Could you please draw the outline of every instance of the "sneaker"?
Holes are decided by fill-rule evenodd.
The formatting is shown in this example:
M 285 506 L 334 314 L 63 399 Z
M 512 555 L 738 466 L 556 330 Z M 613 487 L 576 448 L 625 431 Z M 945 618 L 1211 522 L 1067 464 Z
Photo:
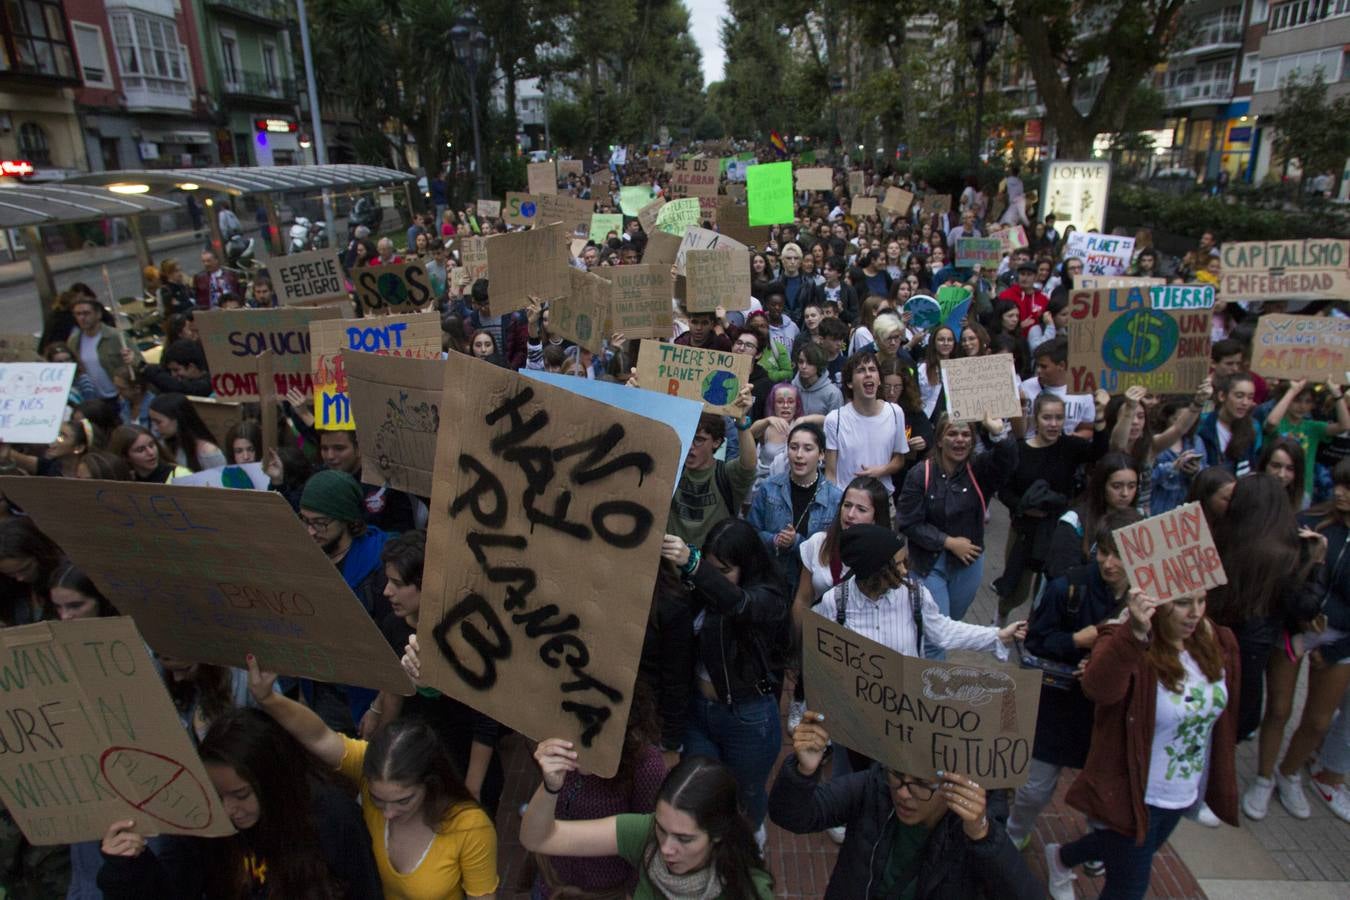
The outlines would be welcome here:
M 1274 782 L 1270 779 L 1257 776 L 1244 792 L 1241 804 L 1243 812 L 1250 818 L 1257 821 L 1263 820 L 1268 812 L 1269 802 L 1274 789 Z
M 1083 863 L 1082 867 L 1084 871 L 1088 876 L 1096 878 L 1104 876 L 1105 872 L 1105 865 L 1103 861 L 1097 860 L 1091 860 Z
M 846 837 L 846 826 L 836 826 L 826 830 L 827 837 L 837 845 L 842 845 Z
M 1194 820 L 1205 827 L 1212 828 L 1219 828 L 1222 822 L 1206 803 L 1202 803 L 1194 816 Z
M 1298 819 L 1307 819 L 1311 817 L 1311 809 L 1306 794 L 1303 789 L 1301 775 L 1285 776 L 1276 769 L 1275 780 L 1280 802 L 1291 816 Z
M 1049 892 L 1052 900 L 1074 900 L 1075 894 L 1073 883 L 1076 879 L 1076 875 L 1068 868 L 1063 865 L 1059 857 L 1060 844 L 1056 843 L 1046 844 L 1045 851 Z
M 1350 790 L 1344 784 L 1332 785 L 1321 781 L 1315 776 L 1322 770 L 1318 769 L 1313 771 L 1310 781 L 1316 795 L 1320 797 L 1330 808 L 1333 813 L 1344 821 L 1350 823 Z
M 806 708 L 805 702 L 793 699 L 789 704 L 787 719 L 787 732 L 790 737 L 801 722 Z
M 760 852 L 761 856 L 763 855 L 767 838 L 766 826 L 762 823 L 755 832 L 754 836 Z

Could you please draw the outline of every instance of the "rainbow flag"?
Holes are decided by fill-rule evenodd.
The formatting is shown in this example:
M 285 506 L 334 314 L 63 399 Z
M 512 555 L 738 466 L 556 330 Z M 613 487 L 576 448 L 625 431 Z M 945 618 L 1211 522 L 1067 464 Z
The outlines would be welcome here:
M 785 157 L 788 155 L 787 146 L 781 135 L 775 130 L 770 132 L 770 141 L 776 151 L 780 157 Z

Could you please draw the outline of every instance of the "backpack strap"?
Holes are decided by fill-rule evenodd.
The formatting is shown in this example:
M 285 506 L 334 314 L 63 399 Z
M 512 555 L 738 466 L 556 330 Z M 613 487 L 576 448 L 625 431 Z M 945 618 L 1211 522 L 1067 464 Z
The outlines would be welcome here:
M 728 476 L 725 471 L 725 464 L 720 462 L 714 466 L 714 479 L 716 487 L 731 517 L 737 517 L 737 511 L 735 507 L 733 490 Z
M 911 609 L 916 635 L 916 656 L 922 658 L 924 654 L 924 627 L 922 613 L 922 604 L 921 583 L 911 575 L 904 582 L 911 599 Z
M 845 626 L 846 622 L 848 599 L 849 594 L 848 581 L 846 581 L 839 586 L 839 595 L 836 604 L 835 622 L 841 626 Z

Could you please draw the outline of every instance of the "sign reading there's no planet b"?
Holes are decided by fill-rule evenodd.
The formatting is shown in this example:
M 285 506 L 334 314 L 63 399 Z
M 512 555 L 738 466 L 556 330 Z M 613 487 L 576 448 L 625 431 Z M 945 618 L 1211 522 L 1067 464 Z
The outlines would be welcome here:
M 643 340 L 640 345 L 638 367 L 638 381 L 645 389 L 702 402 L 706 411 L 726 415 L 736 415 L 736 410 L 732 406 L 741 387 L 748 384 L 753 358 L 747 355 L 692 347 L 652 340 Z

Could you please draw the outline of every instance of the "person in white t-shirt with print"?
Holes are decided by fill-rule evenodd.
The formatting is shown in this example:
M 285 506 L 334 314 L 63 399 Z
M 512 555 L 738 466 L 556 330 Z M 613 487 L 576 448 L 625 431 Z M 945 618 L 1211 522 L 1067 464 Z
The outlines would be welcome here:
M 1021 382 L 1021 395 L 1028 414 L 1022 419 L 1026 431 L 1022 436 L 1029 436 L 1035 433 L 1035 419 L 1028 411 L 1038 395 L 1045 391 L 1065 401 L 1065 413 L 1064 434 L 1070 434 L 1091 439 L 1095 415 L 1094 397 L 1091 393 L 1075 394 L 1068 391 L 1069 372 L 1067 338 L 1057 337 L 1043 343 L 1036 348 L 1034 356 L 1036 375 Z
M 825 417 L 827 478 L 842 490 L 857 476 L 875 477 L 884 483 L 889 494 L 894 492 L 893 476 L 900 472 L 909 447 L 906 437 L 905 416 L 899 407 L 879 398 L 881 380 L 876 355 L 870 352 L 859 352 L 850 357 L 845 364 L 842 375 L 846 404 Z

